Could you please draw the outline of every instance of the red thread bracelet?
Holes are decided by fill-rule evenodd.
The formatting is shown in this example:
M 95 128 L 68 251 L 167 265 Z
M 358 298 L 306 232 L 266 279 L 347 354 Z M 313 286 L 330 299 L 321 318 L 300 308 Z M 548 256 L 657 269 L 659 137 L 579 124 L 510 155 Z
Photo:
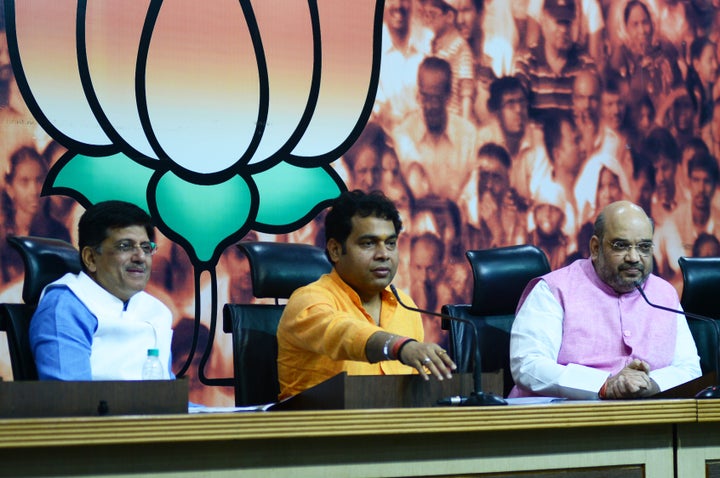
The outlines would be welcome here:
M 598 393 L 599 398 L 601 399 L 605 399 L 606 397 L 607 380 L 602 386 Z
M 401 355 L 402 349 L 409 343 L 413 342 L 417 342 L 416 340 L 411 338 L 405 337 L 398 346 L 398 344 L 392 348 L 397 351 L 396 352 L 395 356 L 397 360 L 399 360 L 402 364 Z
M 408 337 L 399 337 L 393 344 L 391 349 L 391 353 L 390 355 L 393 360 L 395 360 L 399 359 L 398 353 L 401 346 L 405 343 L 411 339 Z

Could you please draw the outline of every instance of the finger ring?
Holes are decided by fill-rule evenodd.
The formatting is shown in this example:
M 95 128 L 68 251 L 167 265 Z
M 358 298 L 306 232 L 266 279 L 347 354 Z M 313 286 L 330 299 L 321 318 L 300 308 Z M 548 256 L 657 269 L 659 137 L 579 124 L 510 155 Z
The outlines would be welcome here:
M 437 355 L 443 355 L 448 353 L 444 350 L 441 350 L 437 352 Z
M 426 359 L 423 359 L 422 363 L 425 364 L 432 362 L 430 361 L 432 360 L 428 357 L 424 358 Z

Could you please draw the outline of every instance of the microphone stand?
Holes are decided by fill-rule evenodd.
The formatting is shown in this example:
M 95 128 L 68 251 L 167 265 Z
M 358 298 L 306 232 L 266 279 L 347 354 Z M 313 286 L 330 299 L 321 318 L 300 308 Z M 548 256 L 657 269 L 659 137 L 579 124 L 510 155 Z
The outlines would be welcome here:
M 482 372 L 481 365 L 482 361 L 480 347 L 479 336 L 476 325 L 470 320 L 464 318 L 454 317 L 446 314 L 429 311 L 410 306 L 404 303 L 400 298 L 394 285 L 390 284 L 390 288 L 398 303 L 404 308 L 418 313 L 431 315 L 453 321 L 464 323 L 468 325 L 472 331 L 474 343 L 474 354 L 473 358 L 474 364 L 472 377 L 473 381 L 473 391 L 469 397 L 453 397 L 439 400 L 438 404 L 450 405 L 471 406 L 507 405 L 507 402 L 502 398 L 496 395 L 489 393 L 484 393 L 482 389 L 481 376 Z
M 650 302 L 643 289 L 642 284 L 638 281 L 633 284 L 647 304 L 654 308 L 677 314 L 679 314 L 705 322 L 709 322 L 713 328 L 717 343 L 720 343 L 720 326 L 715 319 L 697 314 L 674 309 Z M 720 385 L 717 385 L 720 372 L 720 350 L 715 350 L 715 364 L 716 384 L 705 388 L 696 394 L 694 398 L 720 398 Z

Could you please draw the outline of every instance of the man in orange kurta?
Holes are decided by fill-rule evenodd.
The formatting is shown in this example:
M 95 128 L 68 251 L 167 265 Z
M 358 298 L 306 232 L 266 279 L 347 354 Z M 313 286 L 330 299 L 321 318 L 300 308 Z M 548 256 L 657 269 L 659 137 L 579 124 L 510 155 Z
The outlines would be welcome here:
M 278 327 L 278 370 L 281 400 L 322 382 L 343 371 L 353 375 L 407 374 L 419 372 L 427 379 L 431 374 L 439 380 L 450 379 L 456 366 L 442 348 L 436 344 L 422 342 L 424 336 L 420 314 L 402 308 L 388 288 L 397 271 L 398 257 L 397 243 L 402 224 L 394 204 L 380 192 L 366 194 L 360 191 L 344 192 L 337 198 L 325 221 L 326 251 L 334 267 L 332 271 L 313 283 L 296 290 L 289 299 Z M 399 292 L 404 303 L 414 304 L 407 296 Z

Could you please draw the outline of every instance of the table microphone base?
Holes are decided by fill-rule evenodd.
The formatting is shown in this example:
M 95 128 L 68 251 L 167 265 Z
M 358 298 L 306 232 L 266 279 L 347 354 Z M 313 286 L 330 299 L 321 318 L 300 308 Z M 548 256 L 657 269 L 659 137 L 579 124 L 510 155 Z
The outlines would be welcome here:
M 714 385 L 715 386 L 710 386 L 702 390 L 695 395 L 695 398 L 700 399 L 716 399 L 720 398 L 720 386 Z
M 486 406 L 507 405 L 507 402 L 502 398 L 496 395 L 490 393 L 478 392 L 473 392 L 464 402 L 461 406 Z

